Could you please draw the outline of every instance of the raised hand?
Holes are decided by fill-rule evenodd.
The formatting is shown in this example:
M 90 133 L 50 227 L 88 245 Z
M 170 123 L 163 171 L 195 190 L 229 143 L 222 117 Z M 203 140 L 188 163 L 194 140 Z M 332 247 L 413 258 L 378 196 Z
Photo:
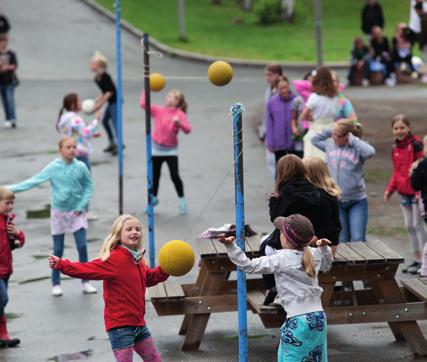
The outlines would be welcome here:
M 331 241 L 327 240 L 329 239 L 321 238 L 323 239 L 318 239 L 316 242 L 316 246 L 319 247 L 323 247 L 327 246 L 331 244 Z
M 229 245 L 233 243 L 236 238 L 233 236 L 228 237 L 226 238 L 224 234 L 221 234 L 218 239 L 221 243 L 225 245 Z

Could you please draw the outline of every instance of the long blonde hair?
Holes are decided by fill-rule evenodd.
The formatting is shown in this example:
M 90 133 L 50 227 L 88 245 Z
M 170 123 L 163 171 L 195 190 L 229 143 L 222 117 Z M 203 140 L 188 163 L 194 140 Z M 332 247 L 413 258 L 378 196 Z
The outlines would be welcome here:
M 308 276 L 313 278 L 316 276 L 316 272 L 315 263 L 313 256 L 310 250 L 310 246 L 306 245 L 304 248 L 303 254 L 301 262 L 305 272 Z
M 323 190 L 332 196 L 339 198 L 341 195 L 341 191 L 331 176 L 327 167 L 327 165 L 321 158 L 317 157 L 311 157 L 303 159 L 303 163 L 305 167 L 306 176 L 313 185 Z
M 136 220 L 139 224 L 140 222 L 136 217 L 128 214 L 118 216 L 113 223 L 112 228 L 110 233 L 104 241 L 101 248 L 99 256 L 102 261 L 106 261 L 110 256 L 111 250 L 115 248 L 119 242 L 121 234 L 124 224 L 127 220 Z M 142 237 L 136 248 L 138 251 L 142 249 Z

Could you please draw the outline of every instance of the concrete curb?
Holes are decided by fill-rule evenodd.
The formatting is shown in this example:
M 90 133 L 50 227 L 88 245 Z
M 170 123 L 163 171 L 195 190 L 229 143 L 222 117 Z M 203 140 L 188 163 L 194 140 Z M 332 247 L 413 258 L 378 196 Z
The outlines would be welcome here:
M 150 38 L 150 45 L 155 49 L 170 56 L 191 61 L 207 63 L 210 63 L 217 60 L 223 60 L 229 62 L 231 65 L 236 66 L 258 68 L 264 68 L 267 64 L 277 63 L 281 65 L 285 68 L 296 70 L 307 71 L 316 68 L 316 64 L 307 62 L 293 63 L 292 62 L 256 60 L 232 58 L 225 57 L 221 58 L 183 50 L 171 47 L 168 46 L 151 37 Z M 79 0 L 97 12 L 114 22 L 115 18 L 114 14 L 100 5 L 94 0 Z M 143 32 L 126 21 L 122 19 L 121 23 L 122 28 L 139 39 L 143 37 Z M 348 63 L 344 62 L 336 62 L 332 63 L 324 63 L 329 67 L 336 69 L 344 69 L 348 68 Z

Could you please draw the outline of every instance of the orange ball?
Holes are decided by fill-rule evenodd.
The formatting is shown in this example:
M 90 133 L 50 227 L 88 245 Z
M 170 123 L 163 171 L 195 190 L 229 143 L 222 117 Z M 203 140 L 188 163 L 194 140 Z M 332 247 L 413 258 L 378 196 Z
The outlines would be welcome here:
M 160 73 L 151 73 L 149 77 L 150 83 L 150 90 L 154 92 L 158 92 L 162 90 L 165 87 L 166 83 L 165 77 Z
M 211 83 L 217 86 L 223 86 L 229 83 L 233 76 L 233 70 L 230 64 L 224 61 L 215 61 L 209 66 L 208 71 L 208 77 Z

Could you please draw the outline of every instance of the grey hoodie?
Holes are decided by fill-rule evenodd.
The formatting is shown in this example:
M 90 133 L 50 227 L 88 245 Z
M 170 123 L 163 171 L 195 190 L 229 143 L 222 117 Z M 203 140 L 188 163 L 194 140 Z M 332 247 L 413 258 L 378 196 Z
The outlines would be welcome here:
M 350 135 L 348 144 L 345 146 L 337 146 L 332 138 L 332 129 L 326 129 L 316 134 L 311 141 L 313 145 L 326 153 L 326 161 L 331 175 L 342 191 L 342 195 L 340 201 L 345 202 L 355 200 L 361 200 L 366 198 L 366 189 L 364 177 L 364 172 L 363 168 L 365 160 L 371 157 L 375 154 L 375 149 L 366 142 L 351 134 Z

